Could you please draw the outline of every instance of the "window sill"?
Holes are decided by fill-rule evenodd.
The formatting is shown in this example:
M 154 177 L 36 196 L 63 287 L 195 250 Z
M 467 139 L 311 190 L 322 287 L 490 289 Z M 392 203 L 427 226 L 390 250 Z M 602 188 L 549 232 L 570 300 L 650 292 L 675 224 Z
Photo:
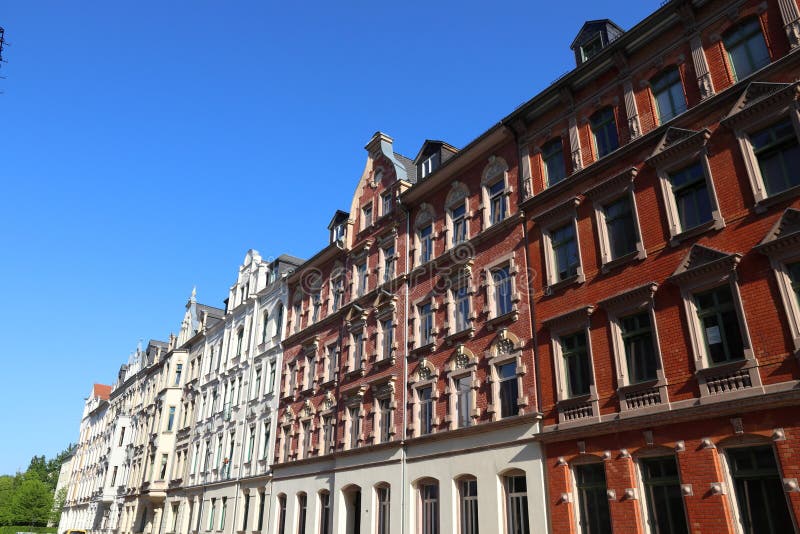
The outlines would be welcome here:
M 544 292 L 545 296 L 551 296 L 555 293 L 571 285 L 576 284 L 580 284 L 584 282 L 585 278 L 582 272 L 572 276 L 564 279 L 558 282 L 548 285 L 544 287 Z
M 499 316 L 493 318 L 486 321 L 486 324 L 489 330 L 494 330 L 498 325 L 502 324 L 516 322 L 519 318 L 519 313 L 514 304 L 512 311 Z
M 376 357 L 373 364 L 376 367 L 393 366 L 396 362 L 396 358 L 393 356 L 385 358 L 380 358 Z
M 763 213 L 775 205 L 792 198 L 800 195 L 800 185 L 797 185 L 776 194 L 760 200 L 753 206 L 756 213 Z
M 409 351 L 409 355 L 417 355 L 428 352 L 432 352 L 435 348 L 435 342 L 431 341 L 431 342 L 425 344 L 414 348 Z
M 445 342 L 449 345 L 453 345 L 455 341 L 462 339 L 470 339 L 474 337 L 475 333 L 475 328 L 471 326 L 453 333 L 445 337 Z
M 353 379 L 365 376 L 366 372 L 365 367 L 360 368 L 352 371 L 348 371 L 345 375 L 347 379 Z
M 712 219 L 694 227 L 681 232 L 672 236 L 669 243 L 671 247 L 677 247 L 684 241 L 699 236 L 708 231 L 721 229 L 725 226 L 724 221 L 720 218 L 712 218 Z
M 604 263 L 601 267 L 601 272 L 605 274 L 609 273 L 612 270 L 637 260 L 643 260 L 646 256 L 643 250 L 635 250 L 622 256 Z

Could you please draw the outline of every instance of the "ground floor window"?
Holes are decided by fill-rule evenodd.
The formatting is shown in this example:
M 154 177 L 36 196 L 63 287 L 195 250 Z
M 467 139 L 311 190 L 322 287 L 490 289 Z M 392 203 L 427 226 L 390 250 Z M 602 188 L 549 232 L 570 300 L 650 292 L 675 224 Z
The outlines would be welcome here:
M 640 463 L 647 507 L 648 520 L 652 534 L 688 534 L 688 530 L 686 520 L 677 463 L 674 457 L 648 458 L 642 459 Z
M 460 502 L 460 534 L 478 534 L 478 503 L 477 480 L 473 478 L 471 479 L 464 479 L 459 482 Z
M 507 528 L 507 534 L 530 534 L 527 495 L 527 484 L 525 475 L 505 476 Z
M 588 464 L 577 465 L 574 470 L 578 495 L 578 504 L 580 512 L 580 526 L 582 534 L 611 534 L 612 531 L 607 493 L 605 472 L 603 463 L 592 463 Z
M 776 534 L 790 532 L 794 530 L 773 448 L 769 446 L 730 449 L 726 451 L 743 531 L 747 534 Z

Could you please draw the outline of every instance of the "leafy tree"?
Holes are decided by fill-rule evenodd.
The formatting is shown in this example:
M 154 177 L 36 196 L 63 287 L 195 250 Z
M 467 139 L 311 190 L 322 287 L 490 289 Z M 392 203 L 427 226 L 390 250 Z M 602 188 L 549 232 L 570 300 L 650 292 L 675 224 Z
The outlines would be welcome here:
M 42 526 L 46 526 L 52 512 L 53 506 L 53 495 L 47 484 L 33 477 L 30 477 L 23 480 L 18 489 L 14 492 L 11 509 L 14 515 L 14 522 L 19 525 Z
M 15 491 L 15 477 L 4 475 L 0 477 L 0 526 L 5 525 L 11 525 L 13 522 L 12 504 Z

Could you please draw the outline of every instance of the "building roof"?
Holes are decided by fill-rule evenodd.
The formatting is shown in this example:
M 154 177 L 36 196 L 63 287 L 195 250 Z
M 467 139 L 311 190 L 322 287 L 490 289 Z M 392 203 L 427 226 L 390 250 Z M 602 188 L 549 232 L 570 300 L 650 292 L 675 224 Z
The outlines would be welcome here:
M 407 181 L 411 183 L 416 183 L 417 179 L 417 175 L 416 166 L 413 160 L 401 154 L 395 152 L 395 156 L 400 163 L 405 167 L 407 174 Z
M 92 391 L 92 396 L 101 398 L 103 400 L 108 400 L 111 392 L 112 387 L 110 385 L 106 385 L 97 383 L 94 383 Z

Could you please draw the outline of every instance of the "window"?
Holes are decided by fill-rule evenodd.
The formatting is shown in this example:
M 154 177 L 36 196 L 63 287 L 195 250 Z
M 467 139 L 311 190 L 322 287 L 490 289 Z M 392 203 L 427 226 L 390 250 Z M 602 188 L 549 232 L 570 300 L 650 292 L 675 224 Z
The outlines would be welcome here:
M 126 427 L 122 426 L 124 427 L 121 427 L 119 439 L 118 444 L 120 447 L 123 445 L 125 435 Z
M 335 439 L 335 427 L 334 420 L 333 416 L 327 416 L 323 418 L 323 436 L 324 454 L 329 454 L 334 451 Z
M 270 425 L 268 421 L 264 421 L 262 425 L 262 432 L 261 453 L 260 455 L 261 459 L 266 459 L 267 455 L 270 437 Z
M 242 526 L 241 530 L 246 531 L 247 529 L 249 516 L 250 502 L 250 493 L 244 493 L 243 514 L 242 522 Z
M 302 456 L 304 458 L 310 457 L 312 444 L 312 440 L 311 421 L 304 421 L 302 424 L 303 439 Z
M 698 226 L 712 219 L 712 209 L 706 180 L 700 161 L 689 166 L 668 174 L 672 194 L 677 212 L 680 225 L 680 231 L 685 231 Z
M 705 349 L 711 363 L 716 364 L 744 359 L 744 348 L 742 335 L 730 287 L 726 285 L 694 295 L 694 300 L 702 330 Z
M 656 108 L 660 124 L 667 122 L 687 109 L 683 88 L 679 71 L 677 67 L 673 67 L 654 78 L 650 83 L 652 93 L 656 104 Z
M 648 520 L 652 534 L 688 534 L 677 463 L 673 456 L 654 458 L 643 458 L 640 462 L 643 486 L 647 507 Z
M 453 290 L 453 298 L 455 302 L 455 332 L 460 332 L 470 328 L 471 324 L 470 313 L 470 300 L 469 289 L 467 285 L 463 285 Z
M 362 369 L 364 363 L 363 358 L 363 332 L 359 331 L 352 334 L 352 355 L 353 355 L 351 371 L 356 371 Z
M 319 494 L 320 504 L 320 527 L 319 534 L 331 534 L 331 525 L 332 517 L 331 513 L 330 494 L 326 491 L 324 491 Z
M 366 294 L 368 285 L 368 274 L 367 265 L 366 261 L 356 265 L 356 296 L 360 297 Z
M 168 432 L 173 430 L 174 422 L 175 419 L 176 407 L 170 405 L 168 413 L 167 430 Z
M 776 534 L 793 531 L 793 525 L 782 485 L 780 473 L 772 446 L 760 446 L 758 447 L 727 449 L 726 453 L 738 508 L 739 521 L 745 533 L 752 534 Z
M 546 182 L 548 186 L 552 186 L 563 180 L 566 176 L 566 171 L 562 139 L 556 138 L 543 145 L 541 149 L 543 166 L 545 173 Z
M 611 202 L 603 207 L 610 255 L 611 261 L 636 251 L 638 238 L 629 196 L 626 195 Z
M 429 302 L 419 306 L 420 329 L 419 331 L 420 345 L 423 346 L 434 342 L 433 335 L 433 315 L 432 304 Z
M 387 486 L 381 486 L 376 488 L 377 510 L 377 534 L 389 534 L 391 525 L 390 520 L 390 488 Z
M 438 484 L 434 482 L 420 484 L 420 490 L 421 512 L 420 516 L 421 522 L 421 534 L 439 534 L 439 492 Z
M 734 80 L 739 81 L 768 64 L 771 61 L 758 18 L 752 18 L 726 32 L 723 36 L 723 43 L 728 55 L 729 62 L 733 71 Z
M 749 135 L 750 140 L 767 196 L 772 196 L 791 188 L 800 185 L 800 174 L 796 171 L 800 166 L 800 148 L 795 128 L 791 119 L 787 117 L 768 127 L 750 134 Z
M 292 319 L 294 322 L 294 332 L 299 332 L 301 329 L 301 319 L 302 305 L 299 294 L 295 298 L 295 302 L 293 306 L 293 314 Z
M 158 480 L 162 481 L 166 479 L 167 470 L 168 456 L 167 454 L 162 454 L 161 459 L 161 468 L 160 466 L 159 476 Z
M 395 248 L 392 246 L 383 249 L 383 258 L 384 262 L 383 269 L 383 279 L 384 283 L 392 280 L 395 276 L 395 266 L 396 262 L 395 253 Z
M 580 47 L 582 62 L 586 62 L 587 61 L 598 54 L 603 48 L 602 39 L 602 34 L 598 33 L 595 37 Z
M 263 529 L 263 523 L 265 508 L 265 504 L 266 498 L 264 492 L 259 492 L 259 510 L 258 514 L 257 530 L 260 531 Z
M 176 386 L 180 385 L 181 378 L 183 366 L 184 365 L 179 363 L 176 366 L 174 385 Z
M 426 435 L 431 433 L 433 429 L 433 410 L 432 387 L 419 388 L 417 391 L 419 404 L 419 421 L 420 435 Z
M 512 294 L 512 283 L 510 274 L 510 270 L 508 266 L 504 266 L 491 271 L 494 293 L 494 298 L 495 316 L 497 317 L 505 315 L 513 311 Z
M 171 532 L 177 532 L 178 530 L 179 504 L 176 503 L 171 505 L 171 513 L 172 521 Z
M 799 306 L 800 304 L 800 262 L 793 263 L 787 264 L 787 270 L 791 282 L 791 286 L 793 290 Z
M 570 335 L 562 336 L 560 339 L 561 350 L 566 376 L 567 393 L 569 397 L 573 397 L 590 394 L 591 372 L 585 332 L 579 332 Z
M 488 191 L 490 215 L 490 224 L 497 224 L 506 218 L 506 199 L 505 179 L 503 178 L 488 186 Z
M 304 387 L 306 390 L 313 389 L 316 376 L 316 369 L 317 365 L 316 360 L 316 352 L 312 349 L 307 355 L 305 368 Z
M 278 534 L 286 534 L 286 495 L 278 495 Z
M 419 166 L 420 173 L 420 178 L 425 178 L 439 167 L 440 155 L 438 151 L 437 151 L 421 162 Z
M 284 462 L 290 461 L 291 457 L 291 426 L 285 426 L 283 430 L 283 452 L 281 460 Z
M 471 425 L 472 401 L 472 375 L 461 377 L 456 380 L 456 400 L 457 422 L 459 428 L 467 427 Z
M 350 441 L 350 448 L 354 448 L 357 447 L 360 439 L 361 428 L 360 413 L 359 407 L 350 407 L 348 411 L 350 423 L 350 433 L 349 437 Z
M 391 411 L 391 402 L 389 398 L 379 399 L 378 403 L 380 423 L 380 442 L 385 443 L 390 441 L 392 432 Z
M 601 158 L 615 150 L 619 147 L 618 136 L 613 108 L 609 107 L 596 112 L 590 119 L 590 126 L 594 142 L 597 158 Z
M 657 379 L 658 359 L 656 352 L 649 312 L 643 312 L 624 317 L 619 320 L 625 354 L 628 380 L 632 383 L 638 383 Z
M 474 478 L 466 478 L 459 481 L 458 485 L 460 505 L 459 524 L 460 527 L 459 534 L 479 534 L 477 480 Z
M 450 211 L 451 222 L 453 235 L 452 234 L 451 245 L 454 246 L 467 240 L 467 231 L 466 208 L 464 204 L 460 206 L 456 207 Z
M 118 471 L 118 466 L 114 466 L 111 479 L 111 484 L 110 484 L 112 487 L 115 486 L 116 479 Z
M 579 520 L 582 534 L 611 534 L 612 530 L 609 507 L 604 466 L 601 462 L 574 466 L 574 470 L 579 509 Z
M 236 355 L 237 357 L 241 356 L 242 352 L 244 335 L 244 329 L 240 328 L 237 333 Z
M 222 498 L 220 518 L 219 522 L 218 529 L 222 531 L 225 527 L 226 517 L 227 501 L 227 497 Z
M 246 457 L 248 462 L 252 461 L 252 458 L 255 445 L 255 427 L 251 425 L 248 429 L 247 455 Z
M 260 392 L 261 386 L 261 381 L 262 371 L 260 367 L 256 369 L 254 382 L 252 391 L 251 396 L 252 399 L 258 398 Z
M 502 418 L 517 415 L 519 412 L 518 399 L 519 395 L 516 368 L 516 362 L 503 364 L 498 366 L 497 371 L 499 382 L 500 417 Z
M 328 366 L 327 373 L 327 380 L 329 381 L 335 379 L 338 368 L 338 351 L 336 345 L 332 345 L 327 347 L 327 362 Z
M 527 484 L 525 475 L 505 476 L 507 527 L 507 534 L 527 534 L 530 532 L 529 525 L 529 521 L 527 495 Z
M 333 312 L 337 311 L 341 307 L 343 291 L 343 278 L 341 274 L 337 274 L 332 281 L 332 304 L 331 311 Z
M 268 365 L 269 373 L 269 378 L 268 393 L 272 393 L 274 391 L 274 387 L 276 375 L 275 368 L 275 362 L 270 361 Z
M 282 336 L 283 326 L 283 314 L 284 312 L 283 305 L 279 303 L 278 305 L 278 309 L 275 321 L 276 326 L 275 331 L 276 331 L 275 335 L 279 338 Z
M 214 517 L 216 506 L 216 499 L 212 498 L 209 510 L 207 530 L 209 531 L 213 530 L 214 524 Z M 144 528 L 141 529 L 144 531 Z
M 555 282 L 563 281 L 571 278 L 577 276 L 580 263 L 577 240 L 574 225 L 572 222 L 554 230 L 550 234 L 550 240 L 556 277 Z
M 307 496 L 304 492 L 298 495 L 298 525 L 297 534 L 305 534 L 306 528 L 307 501 Z
M 262 323 L 261 342 L 262 344 L 266 342 L 268 338 L 269 316 L 267 312 L 265 311 L 262 316 Z
M 373 215 L 372 204 L 370 203 L 362 208 L 362 230 L 368 228 L 372 225 L 373 221 Z
M 391 358 L 393 354 L 394 336 L 393 320 L 390 318 L 381 321 L 381 353 L 383 359 Z
M 381 207 L 382 209 L 381 214 L 384 216 L 388 214 L 392 211 L 392 207 L 393 201 L 392 194 L 389 190 L 381 195 Z
M 316 323 L 320 318 L 321 300 L 320 296 L 320 292 L 317 290 L 311 294 L 312 314 L 312 322 Z
M 427 224 L 418 230 L 418 236 L 420 247 L 420 263 L 425 263 L 429 261 L 433 258 L 432 224 Z

